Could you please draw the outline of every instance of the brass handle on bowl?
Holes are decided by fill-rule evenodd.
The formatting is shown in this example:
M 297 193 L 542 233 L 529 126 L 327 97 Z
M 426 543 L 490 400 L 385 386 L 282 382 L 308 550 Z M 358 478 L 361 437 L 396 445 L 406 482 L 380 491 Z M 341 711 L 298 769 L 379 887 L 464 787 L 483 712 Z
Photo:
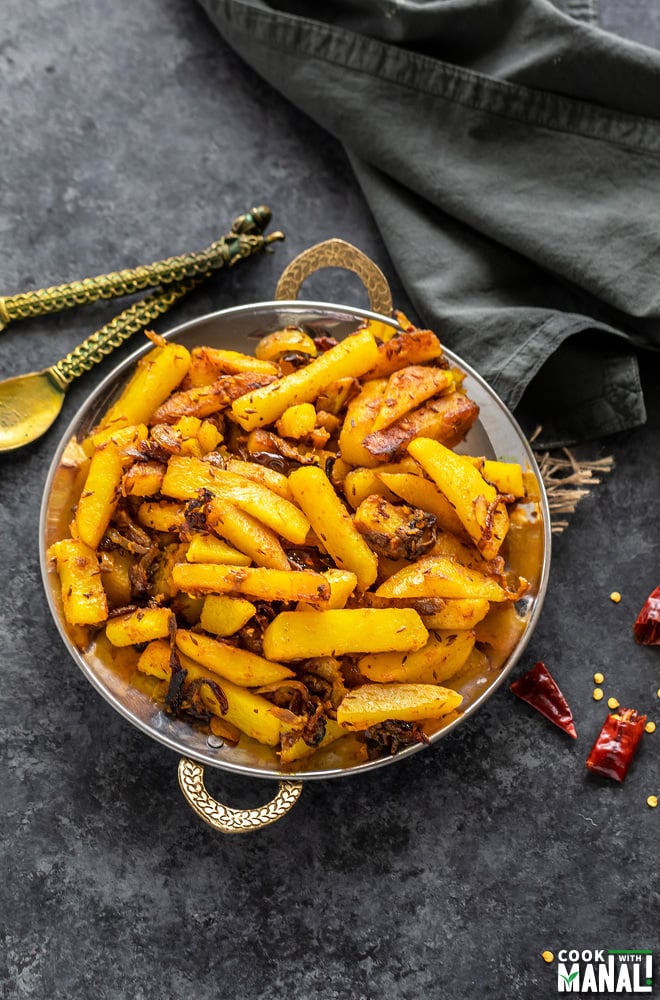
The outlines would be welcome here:
M 302 791 L 302 782 L 280 780 L 277 794 L 271 801 L 257 808 L 241 810 L 228 807 L 214 799 L 208 792 L 204 783 L 204 766 L 190 759 L 184 757 L 179 760 L 178 777 L 180 787 L 185 799 L 198 816 L 214 829 L 227 834 L 240 834 L 258 830 L 279 820 L 291 810 L 298 800 Z
M 386 278 L 378 266 L 360 250 L 346 241 L 334 238 L 317 244 L 304 251 L 291 261 L 284 270 L 278 282 L 274 297 L 279 300 L 292 300 L 297 298 L 301 286 L 305 279 L 318 270 L 329 267 L 337 267 L 350 270 L 357 274 L 365 286 L 369 296 L 372 311 L 389 317 L 392 313 L 393 305 L 391 291 Z

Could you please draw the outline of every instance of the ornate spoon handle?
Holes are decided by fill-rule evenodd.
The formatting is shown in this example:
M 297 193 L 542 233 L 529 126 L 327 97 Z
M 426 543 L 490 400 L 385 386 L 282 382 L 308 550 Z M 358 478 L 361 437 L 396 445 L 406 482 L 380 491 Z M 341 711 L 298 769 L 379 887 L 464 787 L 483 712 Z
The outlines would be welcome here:
M 176 284 L 164 290 L 156 291 L 123 311 L 97 331 L 92 334 L 62 359 L 47 369 L 49 373 L 59 387 L 64 391 L 73 380 L 91 369 L 125 341 L 168 310 L 180 299 L 205 279 L 201 277 Z
M 105 299 L 132 294 L 153 287 L 178 283 L 200 276 L 207 275 L 220 268 L 232 266 L 236 261 L 248 256 L 275 239 L 284 237 L 277 232 L 266 238 L 261 234 L 272 216 L 267 206 L 259 206 L 235 219 L 230 232 L 213 243 L 205 250 L 171 257 L 152 264 L 125 269 L 54 286 L 0 298 L 0 331 L 12 320 L 39 316 Z

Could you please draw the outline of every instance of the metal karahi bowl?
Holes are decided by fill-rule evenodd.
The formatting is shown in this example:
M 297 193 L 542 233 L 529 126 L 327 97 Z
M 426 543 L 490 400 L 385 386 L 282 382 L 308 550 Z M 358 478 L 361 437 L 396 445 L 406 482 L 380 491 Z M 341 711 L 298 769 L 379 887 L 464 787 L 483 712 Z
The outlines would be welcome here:
M 184 796 L 204 821 L 224 832 L 247 832 L 279 819 L 295 803 L 306 780 L 343 777 L 391 764 L 429 745 L 420 743 L 378 760 L 368 760 L 364 744 L 354 735 L 348 735 L 295 765 L 283 766 L 274 750 L 244 736 L 234 748 L 164 711 L 145 688 L 136 681 L 134 665 L 121 652 L 65 623 L 58 577 L 46 554 L 51 543 L 65 536 L 81 485 L 79 470 L 66 459 L 69 442 L 84 439 L 118 395 L 132 373 L 137 360 L 152 347 L 147 342 L 109 375 L 76 413 L 60 442 L 49 470 L 41 508 L 40 553 L 43 582 L 51 611 L 69 654 L 96 690 L 128 721 L 179 755 L 179 780 Z M 529 580 L 530 587 L 515 608 L 524 623 L 512 648 L 504 651 L 501 661 L 483 674 L 464 672 L 450 682 L 464 697 L 460 712 L 425 727 L 431 745 L 475 713 L 505 679 L 523 653 L 538 619 L 548 582 L 551 532 L 547 500 L 534 455 L 514 417 L 480 376 L 445 347 L 446 358 L 466 373 L 466 391 L 480 408 L 479 418 L 457 451 L 515 462 L 536 475 L 541 500 L 529 505 L 525 540 L 506 555 L 511 569 Z M 163 335 L 190 348 L 201 345 L 251 352 L 258 338 L 288 325 L 301 326 L 342 339 L 366 319 L 377 319 L 398 329 L 396 320 L 379 313 L 346 306 L 291 298 L 230 308 L 181 325 Z M 280 783 L 277 797 L 259 809 L 236 811 L 212 799 L 204 787 L 204 766 L 228 770 L 252 778 L 277 779 Z

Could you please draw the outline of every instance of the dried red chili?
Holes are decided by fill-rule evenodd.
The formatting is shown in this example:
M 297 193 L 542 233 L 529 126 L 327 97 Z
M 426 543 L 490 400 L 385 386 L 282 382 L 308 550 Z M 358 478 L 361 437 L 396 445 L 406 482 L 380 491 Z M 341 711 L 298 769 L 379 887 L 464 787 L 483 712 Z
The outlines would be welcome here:
M 632 709 L 621 708 L 607 717 L 586 762 L 587 768 L 593 772 L 620 782 L 624 781 L 642 735 L 646 721 L 646 715 L 641 715 Z
M 519 698 L 537 710 L 545 717 L 573 738 L 577 737 L 572 713 L 565 697 L 544 663 L 540 661 L 526 673 L 510 685 L 510 690 Z
M 633 627 L 635 638 L 638 643 L 646 645 L 660 645 L 660 587 L 654 589 L 647 599 L 638 616 Z

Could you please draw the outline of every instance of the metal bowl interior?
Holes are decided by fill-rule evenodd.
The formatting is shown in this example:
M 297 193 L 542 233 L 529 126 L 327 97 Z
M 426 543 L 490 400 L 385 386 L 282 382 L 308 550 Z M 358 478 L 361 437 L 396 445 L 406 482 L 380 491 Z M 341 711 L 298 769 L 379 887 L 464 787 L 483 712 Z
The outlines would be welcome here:
M 61 439 L 50 468 L 42 501 L 40 531 L 40 555 L 43 581 L 50 609 L 68 652 L 97 691 L 131 723 L 172 750 L 207 765 L 261 778 L 325 779 L 363 772 L 400 759 L 425 747 L 425 743 L 410 747 L 389 758 L 368 761 L 364 745 L 353 736 L 345 737 L 292 768 L 283 767 L 274 751 L 245 737 L 236 748 L 211 745 L 219 741 L 162 711 L 135 673 L 134 660 L 68 626 L 63 617 L 59 581 L 46 555 L 50 543 L 65 535 L 81 485 L 77 471 L 67 463 L 66 448 L 72 438 L 83 439 L 120 392 L 139 357 L 152 347 L 147 343 L 109 375 L 78 411 Z M 478 675 L 463 673 L 450 683 L 464 696 L 461 712 L 431 725 L 427 731 L 432 744 L 461 724 L 484 703 L 509 674 L 526 647 L 540 613 L 548 581 L 551 537 L 548 505 L 534 456 L 512 414 L 477 373 L 446 349 L 447 358 L 467 373 L 466 390 L 479 406 L 481 416 L 458 451 L 517 462 L 537 475 L 541 499 L 537 504 L 528 505 L 524 541 L 507 554 L 510 566 L 530 581 L 529 591 L 515 607 L 523 623 L 513 645 L 492 668 Z M 352 331 L 366 318 L 376 318 L 395 327 L 397 323 L 368 311 L 325 303 L 291 301 L 260 303 L 210 314 L 175 328 L 165 335 L 191 348 L 201 344 L 250 352 L 259 337 L 287 325 L 304 325 L 340 338 Z

